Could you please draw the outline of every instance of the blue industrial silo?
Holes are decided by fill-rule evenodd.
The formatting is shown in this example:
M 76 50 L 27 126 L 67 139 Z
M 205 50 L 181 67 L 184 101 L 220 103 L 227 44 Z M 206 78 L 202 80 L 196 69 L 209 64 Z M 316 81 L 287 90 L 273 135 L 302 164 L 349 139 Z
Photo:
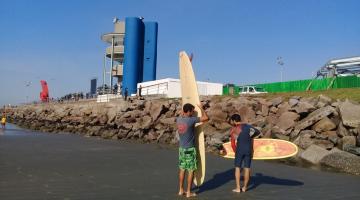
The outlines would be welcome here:
M 127 17 L 125 20 L 125 29 L 124 52 L 124 58 L 123 79 L 122 94 L 124 95 L 126 87 L 128 90 L 129 95 L 137 92 L 137 83 L 142 82 L 143 77 L 143 73 L 144 39 L 144 28 L 145 30 L 144 24 L 140 18 L 132 17 Z
M 152 81 L 156 79 L 156 72 L 157 52 L 157 41 L 158 27 L 158 23 L 156 22 L 144 22 L 145 26 L 144 45 L 144 51 L 143 70 L 143 74 L 142 81 Z

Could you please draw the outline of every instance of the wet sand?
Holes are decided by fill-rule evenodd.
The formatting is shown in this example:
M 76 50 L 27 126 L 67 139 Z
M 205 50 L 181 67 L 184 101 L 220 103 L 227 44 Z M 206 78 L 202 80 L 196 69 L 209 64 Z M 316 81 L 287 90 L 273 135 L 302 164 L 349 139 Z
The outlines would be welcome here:
M 21 199 L 149 199 L 187 199 L 177 196 L 178 185 L 177 168 L 177 161 L 178 155 L 176 149 L 154 144 L 141 144 L 121 141 L 107 140 L 92 137 L 88 138 L 71 134 L 49 134 L 20 129 L 9 124 L 6 130 L 0 130 L 0 200 Z M 201 187 L 194 190 L 198 193 L 197 199 L 311 199 L 360 199 L 360 177 L 340 173 L 326 172 L 286 165 L 278 163 L 261 161 L 253 161 L 252 175 L 249 190 L 245 193 L 236 194 L 231 192 L 235 184 L 233 176 L 233 160 L 224 159 L 207 153 L 207 168 L 205 182 Z

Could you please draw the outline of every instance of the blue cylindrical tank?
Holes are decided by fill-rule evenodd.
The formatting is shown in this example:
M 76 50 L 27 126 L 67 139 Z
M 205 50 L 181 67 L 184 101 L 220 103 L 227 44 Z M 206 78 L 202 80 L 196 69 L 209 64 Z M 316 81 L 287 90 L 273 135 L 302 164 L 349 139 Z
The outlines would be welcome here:
M 124 52 L 124 60 L 122 92 L 123 96 L 125 94 L 125 90 L 127 87 L 129 95 L 137 93 L 137 83 L 142 82 L 143 67 L 144 43 L 144 24 L 141 19 L 134 17 L 127 17 L 125 20 L 125 29 Z
M 144 45 L 144 51 L 143 72 L 143 81 L 152 81 L 156 79 L 156 72 L 157 52 L 157 41 L 158 27 L 158 23 L 156 22 L 144 22 L 145 26 Z

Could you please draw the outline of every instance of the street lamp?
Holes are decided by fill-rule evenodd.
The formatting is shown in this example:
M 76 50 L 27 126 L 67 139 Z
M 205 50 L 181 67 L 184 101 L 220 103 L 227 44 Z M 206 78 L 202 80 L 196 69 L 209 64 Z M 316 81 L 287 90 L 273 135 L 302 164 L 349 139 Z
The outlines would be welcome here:
M 277 64 L 281 65 L 280 66 L 280 72 L 281 78 L 281 82 L 283 82 L 283 69 L 284 63 L 281 56 L 277 57 Z
M 26 89 L 27 87 L 26 94 L 27 92 L 26 99 L 26 104 L 30 102 L 28 102 L 29 96 L 29 87 L 31 86 L 32 82 L 31 81 L 27 81 L 25 84 Z

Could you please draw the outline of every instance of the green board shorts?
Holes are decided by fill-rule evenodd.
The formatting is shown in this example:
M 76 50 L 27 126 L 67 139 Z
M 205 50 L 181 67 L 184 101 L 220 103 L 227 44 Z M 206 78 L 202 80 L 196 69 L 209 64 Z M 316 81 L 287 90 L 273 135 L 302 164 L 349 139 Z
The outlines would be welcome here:
M 196 170 L 197 168 L 197 155 L 195 147 L 185 148 L 181 148 L 180 146 L 179 151 L 179 168 L 185 170 Z

